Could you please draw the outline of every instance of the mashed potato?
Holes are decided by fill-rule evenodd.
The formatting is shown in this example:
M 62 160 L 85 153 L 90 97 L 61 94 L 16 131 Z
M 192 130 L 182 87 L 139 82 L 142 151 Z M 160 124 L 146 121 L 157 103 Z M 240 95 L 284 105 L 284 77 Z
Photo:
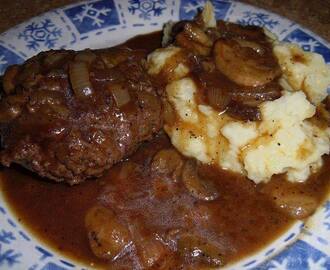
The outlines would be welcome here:
M 280 65 L 283 73 L 282 79 L 282 83 L 285 88 L 296 91 L 304 91 L 310 101 L 316 105 L 320 104 L 327 95 L 327 88 L 330 83 L 330 69 L 326 64 L 322 56 L 318 54 L 309 52 L 304 52 L 297 44 L 285 44 L 274 45 L 274 53 L 278 59 Z
M 256 122 L 236 120 L 225 113 L 219 113 L 210 106 L 199 104 L 196 97 L 197 87 L 193 79 L 188 76 L 188 67 L 184 67 L 185 75 L 171 76 L 166 89 L 168 104 L 175 111 L 176 120 L 166 121 L 164 128 L 170 137 L 173 144 L 180 152 L 189 157 L 193 157 L 204 163 L 216 164 L 222 168 L 237 172 L 245 175 L 256 183 L 269 181 L 272 175 L 286 173 L 288 180 L 294 182 L 304 181 L 322 165 L 322 155 L 330 153 L 330 128 L 324 125 L 317 124 L 315 119 L 316 107 L 327 95 L 326 90 L 327 86 L 330 82 L 330 72 L 321 56 L 313 53 L 306 53 L 294 45 L 286 44 L 278 44 L 274 49 L 283 73 L 282 81 L 285 87 L 281 97 L 273 101 L 263 102 L 259 107 L 263 121 Z M 162 71 L 167 62 L 174 62 L 171 58 L 179 51 L 175 46 L 157 50 L 149 56 L 149 69 L 152 75 Z M 299 60 L 303 62 L 292 63 Z

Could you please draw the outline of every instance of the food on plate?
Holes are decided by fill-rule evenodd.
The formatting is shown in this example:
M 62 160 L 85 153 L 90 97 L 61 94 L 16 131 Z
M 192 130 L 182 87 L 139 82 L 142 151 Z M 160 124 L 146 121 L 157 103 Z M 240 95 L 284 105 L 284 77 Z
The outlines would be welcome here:
M 183 156 L 173 147 L 165 134 L 160 133 L 153 140 L 142 144 L 136 152 L 126 160 L 112 167 L 103 177 L 72 186 L 42 181 L 34 176 L 16 168 L 5 168 L 2 175 L 1 188 L 7 201 L 16 212 L 18 218 L 42 240 L 58 251 L 72 258 L 83 262 L 87 268 L 114 269 L 181 269 L 207 269 L 229 264 L 250 255 L 264 247 L 287 230 L 296 219 L 302 219 L 311 215 L 327 193 L 329 186 L 330 158 L 326 157 L 321 171 L 313 175 L 304 183 L 290 183 L 281 175 L 273 177 L 269 183 L 257 185 L 240 174 L 218 169 L 214 166 L 209 166 Z
M 185 158 L 172 146 L 165 134 L 160 134 L 155 139 L 141 147 L 129 160 L 119 164 L 107 177 L 112 180 L 104 183 L 98 199 L 87 211 L 85 221 L 89 242 L 94 254 L 100 258 L 109 260 L 112 269 L 206 269 L 223 266 L 231 261 L 233 257 L 245 254 L 247 248 L 256 245 L 274 233 L 279 224 L 284 225 L 292 219 L 279 208 L 274 207 L 267 194 L 275 193 L 277 185 L 265 186 L 261 193 L 255 189 L 253 183 L 241 176 L 223 171 L 219 172 L 216 168 L 206 167 L 192 159 Z M 272 194 L 289 207 L 293 204 L 287 201 L 294 196 L 288 192 L 284 194 Z M 319 198 L 308 192 L 308 189 L 303 189 L 304 195 L 317 202 Z M 311 207 L 301 206 L 301 212 L 307 212 Z M 254 245 L 249 239 L 255 239 Z M 298 193 L 295 197 L 300 200 Z
M 329 118 L 322 115 L 316 111 L 325 111 L 323 102 L 327 96 L 327 87 L 330 83 L 330 69 L 321 56 L 315 53 L 305 52 L 296 45 L 280 43 L 260 27 L 250 26 L 246 27 L 235 24 L 218 21 L 215 26 L 210 5 L 207 16 L 200 15 L 193 21 L 184 21 L 167 27 L 166 47 L 158 49 L 148 56 L 149 73 L 153 76 L 162 78 L 166 84 L 165 111 L 164 115 L 165 119 L 164 128 L 171 139 L 172 144 L 184 155 L 195 158 L 204 163 L 215 164 L 222 168 L 245 175 L 256 183 L 268 182 L 273 175 L 285 174 L 290 182 L 303 182 L 322 167 L 322 156 L 330 152 L 330 129 L 327 123 Z
M 330 102 L 326 89 L 330 82 L 330 71 L 321 56 L 303 51 L 297 46 L 278 42 L 271 33 L 259 27 L 246 26 L 215 20 L 212 4 L 207 2 L 203 11 L 193 20 L 166 24 L 161 49 L 159 33 L 137 37 L 116 48 L 94 51 L 52 51 L 40 54 L 23 65 L 9 67 L 3 79 L 4 96 L 0 113 L 1 132 L 4 148 L 0 154 L 2 164 L 18 163 L 44 176 L 74 184 L 89 177 L 104 176 L 73 186 L 44 182 L 18 168 L 5 168 L 2 184 L 7 199 L 17 211 L 19 217 L 50 243 L 89 264 L 112 269 L 203 269 L 218 268 L 231 263 L 260 249 L 287 229 L 295 219 L 303 219 L 313 214 L 326 195 L 329 188 L 330 156 Z
M 12 163 L 17 163 L 45 177 L 58 181 L 64 181 L 70 184 L 76 184 L 87 178 L 100 176 L 115 163 L 126 157 L 134 151 L 142 141 L 150 139 L 157 133 L 162 126 L 161 115 L 161 105 L 154 86 L 145 69 L 145 52 L 141 50 L 131 50 L 127 48 L 113 48 L 96 51 L 88 50 L 77 52 L 64 50 L 44 52 L 28 60 L 22 65 L 15 65 L 8 68 L 3 77 L 3 94 L 0 107 L 0 118 L 2 145 L 0 156 L 1 163 L 7 167 Z
M 328 66 L 326 65 L 322 56 L 316 53 L 306 52 L 301 49 L 297 44 L 278 44 L 274 46 L 274 52 L 280 64 L 283 74 L 280 82 L 287 88 L 292 91 L 303 91 L 306 95 L 311 103 L 318 106 L 328 95 L 327 88 L 330 83 L 330 71 Z

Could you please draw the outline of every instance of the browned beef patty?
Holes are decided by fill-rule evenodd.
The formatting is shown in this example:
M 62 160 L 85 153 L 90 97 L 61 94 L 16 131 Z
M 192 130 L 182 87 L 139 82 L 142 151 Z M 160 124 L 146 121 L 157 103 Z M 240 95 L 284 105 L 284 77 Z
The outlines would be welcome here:
M 0 154 L 0 160 L 3 165 L 8 166 L 12 163 L 17 163 L 45 177 L 58 181 L 65 181 L 70 184 L 76 184 L 87 178 L 101 176 L 104 171 L 133 152 L 142 141 L 150 139 L 162 127 L 161 114 L 161 103 L 157 95 L 157 90 L 147 74 L 145 67 L 145 52 L 138 50 L 134 51 L 126 48 L 114 48 L 104 50 L 75 52 L 71 51 L 52 51 L 41 53 L 26 61 L 23 65 L 10 67 L 6 72 L 3 78 L 3 94 L 0 106 L 0 131 L 2 148 Z

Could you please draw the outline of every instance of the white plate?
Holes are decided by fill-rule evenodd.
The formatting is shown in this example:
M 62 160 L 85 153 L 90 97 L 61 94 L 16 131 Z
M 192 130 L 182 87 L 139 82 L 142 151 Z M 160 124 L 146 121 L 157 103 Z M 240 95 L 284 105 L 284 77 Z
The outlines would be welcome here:
M 171 0 L 95 0 L 80 3 L 51 11 L 19 25 L 0 35 L 0 74 L 9 64 L 20 63 L 41 51 L 60 48 L 75 49 L 108 47 L 122 42 L 135 35 L 161 29 L 162 25 L 169 20 L 191 19 L 204 4 L 206 0 L 183 0 L 179 1 Z M 289 230 L 273 243 L 254 255 L 227 267 L 233 269 L 330 269 L 330 197 L 324 204 L 308 222 L 308 226 L 300 222 L 296 222 Z M 10 211 L 0 192 L 0 269 L 58 270 L 67 269 L 83 269 L 87 267 L 70 260 L 57 253 L 38 241 L 18 223 L 15 217 Z M 306 50 L 314 51 L 322 54 L 326 61 L 330 63 L 330 45 L 321 38 L 311 32 L 288 20 L 270 12 L 236 2 L 217 0 L 212 2 L 215 6 L 217 18 L 245 24 L 249 24 L 266 27 L 278 35 L 281 40 L 296 42 Z

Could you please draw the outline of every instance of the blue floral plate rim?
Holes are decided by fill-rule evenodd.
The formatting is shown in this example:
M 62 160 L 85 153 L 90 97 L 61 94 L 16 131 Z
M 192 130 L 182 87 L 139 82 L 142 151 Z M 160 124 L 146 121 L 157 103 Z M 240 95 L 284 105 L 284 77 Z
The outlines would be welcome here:
M 169 20 L 191 19 L 205 2 L 205 0 L 105 0 L 91 0 L 70 5 L 47 12 L 14 27 L 0 35 L 0 74 L 8 65 L 21 62 L 42 50 L 55 49 L 59 48 L 68 49 L 98 48 L 117 44 L 134 35 L 145 33 L 161 29 L 162 25 Z M 257 253 L 225 268 L 235 269 L 330 269 L 330 200 L 329 196 L 314 216 L 305 223 L 297 222 L 285 233 L 269 245 Z M 45 245 L 19 223 L 0 193 L 0 269 L 58 270 L 67 269 L 85 269 L 90 268 L 63 256 Z M 217 18 L 248 24 L 263 26 L 277 34 L 280 40 L 297 43 L 307 51 L 312 51 L 322 54 L 328 64 L 330 61 L 330 44 L 318 35 L 283 17 L 268 11 L 235 1 L 215 0 L 213 3 L 215 7 Z

